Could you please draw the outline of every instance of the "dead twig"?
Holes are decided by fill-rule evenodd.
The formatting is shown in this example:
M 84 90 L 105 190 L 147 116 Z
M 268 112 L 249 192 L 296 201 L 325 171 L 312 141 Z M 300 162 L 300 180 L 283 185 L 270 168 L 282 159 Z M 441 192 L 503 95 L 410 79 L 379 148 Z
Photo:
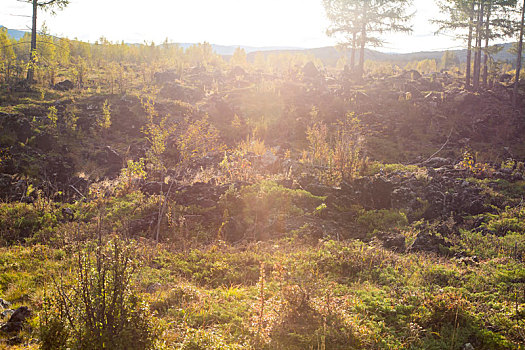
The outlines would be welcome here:
M 439 150 L 432 154 L 429 158 L 422 162 L 413 165 L 423 165 L 427 163 L 434 157 L 438 154 L 446 147 L 450 140 L 451 135 L 452 135 L 453 130 L 452 128 L 445 142 L 441 147 Z
M 164 214 L 165 209 L 169 196 L 173 183 L 174 182 L 171 182 L 167 193 L 165 197 L 162 205 L 159 209 L 159 213 L 157 225 L 156 239 L 156 243 L 160 242 L 159 241 L 160 230 L 160 226 L 163 214 Z

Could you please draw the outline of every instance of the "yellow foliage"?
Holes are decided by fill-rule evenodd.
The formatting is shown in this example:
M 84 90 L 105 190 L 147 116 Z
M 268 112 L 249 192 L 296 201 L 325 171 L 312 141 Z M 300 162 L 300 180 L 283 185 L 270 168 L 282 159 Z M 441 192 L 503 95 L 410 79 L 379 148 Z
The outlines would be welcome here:
M 211 152 L 220 152 L 225 148 L 220 142 L 220 135 L 218 130 L 208 122 L 208 116 L 206 115 L 201 119 L 190 122 L 186 130 L 178 138 L 177 145 L 181 155 L 181 160 L 185 161 L 204 156 Z

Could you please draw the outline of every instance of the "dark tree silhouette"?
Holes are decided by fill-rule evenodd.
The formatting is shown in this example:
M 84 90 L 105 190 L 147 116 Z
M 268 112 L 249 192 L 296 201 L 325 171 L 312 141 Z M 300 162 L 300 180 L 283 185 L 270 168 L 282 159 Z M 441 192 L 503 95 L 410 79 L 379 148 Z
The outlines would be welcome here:
M 37 34 L 37 17 L 39 8 L 45 10 L 52 11 L 50 12 L 55 13 L 55 10 L 64 8 L 69 4 L 69 0 L 51 0 L 40 2 L 37 0 L 26 0 L 20 2 L 27 2 L 32 3 L 32 29 L 31 38 L 30 59 L 30 63 L 28 68 L 27 77 L 27 81 L 30 83 L 34 81 L 34 68 L 36 64 L 37 60 L 36 54 Z
M 324 7 L 331 24 L 327 31 L 329 36 L 338 35 L 343 36 L 343 41 L 352 48 L 351 57 L 351 65 L 353 65 L 356 50 L 358 46 L 360 51 L 359 57 L 358 70 L 359 75 L 362 76 L 364 69 L 364 61 L 365 49 L 367 45 L 377 46 L 381 46 L 384 42 L 380 35 L 389 32 L 412 32 L 411 26 L 408 23 L 413 15 L 407 14 L 408 7 L 412 4 L 412 0 L 323 0 Z

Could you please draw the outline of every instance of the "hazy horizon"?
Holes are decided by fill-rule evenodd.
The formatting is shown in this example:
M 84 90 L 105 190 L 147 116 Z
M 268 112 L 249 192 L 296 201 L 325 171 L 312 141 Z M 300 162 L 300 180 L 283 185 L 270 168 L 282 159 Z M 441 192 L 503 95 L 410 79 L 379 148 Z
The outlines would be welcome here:
M 284 3 L 277 0 L 258 2 L 250 0 L 226 0 L 219 3 L 211 0 L 196 0 L 189 3 L 179 3 L 163 0 L 151 0 L 147 6 L 136 0 L 129 0 L 125 9 L 121 9 L 125 0 L 104 1 L 100 0 L 72 0 L 69 6 L 55 16 L 40 11 L 38 25 L 39 29 L 45 21 L 50 34 L 92 42 L 103 36 L 112 41 L 123 41 L 129 43 L 162 42 L 166 39 L 175 43 L 188 43 L 209 42 L 216 45 L 233 46 L 311 48 L 337 45 L 337 39 L 328 37 L 325 33 L 328 23 L 321 0 L 288 0 Z M 387 43 L 377 49 L 381 51 L 403 53 L 421 51 L 436 51 L 461 48 L 461 42 L 453 39 L 448 35 L 432 35 L 437 28 L 428 21 L 436 16 L 438 9 L 433 0 L 415 0 L 412 11 L 416 13 L 413 19 L 413 34 L 390 34 L 385 36 Z M 0 24 L 12 29 L 29 30 L 31 25 L 31 5 L 14 0 L 3 0 L 8 3 L 0 15 Z M 125 14 L 123 19 L 116 16 L 120 11 Z M 167 10 L 158 13 L 163 7 Z

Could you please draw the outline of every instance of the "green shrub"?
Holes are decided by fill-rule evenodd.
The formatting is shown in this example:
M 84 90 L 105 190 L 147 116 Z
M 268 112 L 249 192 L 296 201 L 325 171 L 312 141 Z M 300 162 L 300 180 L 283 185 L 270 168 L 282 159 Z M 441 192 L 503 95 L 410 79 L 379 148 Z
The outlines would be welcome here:
M 455 325 L 459 323 L 464 325 L 473 321 L 473 317 L 470 311 L 471 306 L 468 300 L 458 292 L 452 291 L 447 291 L 437 294 L 429 295 L 424 302 L 424 308 L 428 310 L 427 314 L 423 313 L 422 321 L 426 326 L 436 330 L 439 330 L 444 324 Z
M 166 314 L 169 309 L 176 307 L 180 307 L 192 301 L 200 299 L 199 291 L 192 286 L 186 285 L 188 286 L 178 286 L 171 289 L 164 297 L 159 300 L 157 300 L 151 304 L 151 309 L 156 312 L 160 314 Z
M 514 208 L 507 207 L 504 211 L 498 214 L 485 214 L 485 222 L 480 226 L 497 235 L 503 236 L 509 233 L 525 233 L 525 222 L 522 217 L 525 217 L 525 209 L 520 207 Z
M 40 337 L 42 349 L 79 349 L 87 350 L 105 349 L 153 349 L 160 330 L 155 325 L 155 320 L 149 313 L 149 307 L 131 290 L 131 283 L 135 269 L 133 259 L 132 246 L 127 247 L 115 240 L 104 246 L 87 247 L 86 251 L 78 251 L 77 276 L 72 282 L 62 281 L 58 282 L 50 297 L 45 300 L 44 311 L 41 317 Z
M 408 221 L 405 213 L 394 210 L 383 209 L 377 210 L 366 211 L 360 215 L 357 219 L 357 223 L 369 234 L 375 231 L 390 230 L 403 227 L 407 225 Z
M 182 350 L 236 350 L 247 349 L 246 345 L 235 343 L 232 339 L 228 339 L 219 329 L 188 329 L 186 333 L 183 341 L 178 348 Z
M 392 264 L 394 260 L 390 252 L 374 247 L 358 241 L 343 243 L 332 241 L 328 241 L 316 250 L 296 257 L 299 260 L 307 262 L 303 268 L 307 270 L 313 269 L 326 274 L 341 281 L 353 281 L 364 278 L 380 279 L 381 270 Z
M 54 211 L 38 210 L 33 204 L 15 203 L 2 203 L 0 206 L 0 244 L 7 245 L 15 243 L 20 243 L 31 237 L 42 228 L 48 228 L 57 224 L 57 217 Z
M 182 276 L 190 279 L 194 282 L 200 285 L 204 285 L 213 287 L 235 285 L 239 284 L 246 285 L 252 285 L 256 283 L 259 277 L 259 273 L 260 257 L 251 252 L 235 254 L 213 248 L 206 252 L 196 249 L 187 254 L 180 254 L 177 259 L 172 262 L 171 268 Z
M 227 214 L 226 220 L 230 217 L 237 217 L 241 218 L 244 224 L 250 226 L 255 226 L 255 229 L 264 228 L 272 224 L 272 228 L 276 231 L 285 232 L 285 219 L 291 216 L 297 216 L 315 212 L 325 198 L 313 195 L 306 191 L 289 189 L 279 185 L 271 181 L 262 181 L 256 184 L 244 187 L 239 190 L 231 190 L 225 193 L 221 199 L 221 205 Z
M 452 285 L 461 285 L 461 279 L 456 270 L 448 269 L 441 265 L 430 265 L 427 269 L 423 271 L 422 275 L 424 283 L 434 284 L 439 286 L 444 287 Z
M 483 259 L 488 259 L 497 257 L 522 256 L 525 252 L 525 235 L 518 233 L 510 233 L 504 236 L 498 236 L 481 232 L 464 230 L 460 230 L 460 242 L 461 248 L 473 255 L 475 255 Z
M 364 170 L 362 175 L 366 176 L 370 176 L 378 174 L 382 171 L 384 173 L 388 174 L 396 172 L 416 172 L 421 169 L 416 165 L 406 165 L 397 163 L 395 164 L 384 164 L 380 162 L 370 162 Z

